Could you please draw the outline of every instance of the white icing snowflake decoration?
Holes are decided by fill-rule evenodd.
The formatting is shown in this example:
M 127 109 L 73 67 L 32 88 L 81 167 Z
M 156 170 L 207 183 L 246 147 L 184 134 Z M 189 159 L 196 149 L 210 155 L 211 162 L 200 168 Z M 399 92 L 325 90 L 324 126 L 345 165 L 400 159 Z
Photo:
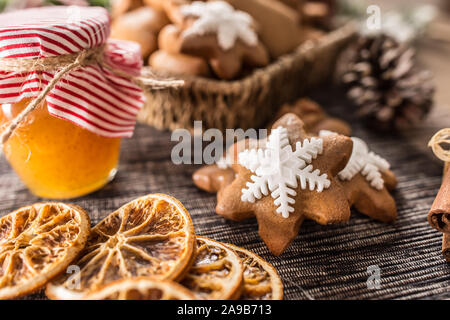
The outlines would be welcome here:
M 381 190 L 384 186 L 384 181 L 382 177 L 381 172 L 388 170 L 391 166 L 387 161 L 376 154 L 370 151 L 366 143 L 361 139 L 352 136 L 353 148 L 351 156 L 346 166 L 338 175 L 341 180 L 351 180 L 357 173 L 361 173 L 374 189 Z M 336 133 L 327 130 L 321 130 L 318 136 L 325 136 Z
M 290 213 L 294 211 L 293 205 L 295 201 L 294 197 L 298 194 L 295 190 L 298 186 L 299 179 L 301 189 L 305 189 L 309 184 L 309 190 L 320 192 L 329 187 L 331 183 L 326 174 L 322 174 L 309 163 L 323 152 L 323 140 L 319 138 L 306 139 L 302 142 L 297 142 L 294 151 L 289 143 L 287 128 L 279 127 L 273 130 L 268 138 L 265 148 L 245 150 L 238 155 L 238 160 L 240 164 L 255 174 L 251 176 L 251 182 L 246 183 L 247 189 L 242 189 L 241 201 L 253 203 L 264 195 L 266 196 L 270 193 L 277 207 L 276 212 L 280 214 L 285 218 L 288 218 Z
M 196 35 L 217 34 L 218 43 L 223 50 L 228 50 L 232 48 L 238 39 L 250 46 L 256 46 L 258 42 L 258 37 L 255 31 L 252 27 L 253 23 L 252 17 L 248 14 L 242 11 L 235 10 L 231 5 L 223 1 L 204 2 L 196 1 L 191 4 L 181 6 L 181 12 L 183 16 L 188 17 L 190 16 L 199 18 L 189 28 L 184 31 L 183 36 Z
M 225 155 L 221 155 L 223 156 L 217 161 L 216 162 L 217 167 L 221 169 L 226 169 L 231 168 L 233 164 L 233 159 L 227 154 Z M 268 137 L 257 140 L 259 139 L 249 139 L 248 142 L 248 149 L 265 148 L 267 142 L 267 138 Z

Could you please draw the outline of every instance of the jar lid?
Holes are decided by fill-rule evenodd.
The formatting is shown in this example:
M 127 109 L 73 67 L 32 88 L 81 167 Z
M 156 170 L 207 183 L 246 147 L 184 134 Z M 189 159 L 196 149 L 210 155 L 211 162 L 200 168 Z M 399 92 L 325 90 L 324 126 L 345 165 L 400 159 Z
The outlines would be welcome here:
M 144 102 L 144 97 L 141 89 L 130 79 L 140 74 L 142 59 L 139 46 L 135 43 L 108 39 L 110 28 L 108 12 L 104 8 L 96 7 L 55 6 L 15 11 L 10 13 L 0 14 L 0 60 L 18 63 L 24 59 L 44 59 L 66 56 L 73 56 L 98 47 L 102 54 L 102 62 L 95 62 L 78 67 L 68 72 L 56 83 L 45 97 L 49 113 L 54 116 L 71 122 L 97 134 L 108 137 L 130 137 L 133 133 L 137 114 Z M 18 71 L 8 69 L 0 70 L 0 104 L 9 104 L 37 97 L 53 79 L 62 66 L 58 66 L 54 69 Z
M 99 46 L 105 43 L 110 33 L 110 26 L 108 12 L 103 8 L 97 7 L 55 6 L 40 8 L 28 9 L 2 14 L 0 20 L 0 58 L 33 58 L 48 57 L 71 54 Z

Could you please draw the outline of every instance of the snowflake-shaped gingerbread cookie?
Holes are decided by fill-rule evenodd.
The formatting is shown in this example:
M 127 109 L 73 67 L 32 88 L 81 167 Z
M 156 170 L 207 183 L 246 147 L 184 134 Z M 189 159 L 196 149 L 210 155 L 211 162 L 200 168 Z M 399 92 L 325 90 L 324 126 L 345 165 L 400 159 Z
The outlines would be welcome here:
M 270 193 L 277 208 L 276 212 L 280 214 L 285 218 L 288 218 L 290 213 L 294 211 L 295 197 L 297 194 L 296 190 L 300 181 L 300 189 L 306 189 L 308 185 L 310 191 L 316 190 L 318 193 L 330 186 L 330 181 L 327 177 L 327 173 L 321 173 L 319 169 L 314 169 L 310 162 L 323 152 L 323 140 L 320 138 L 311 138 L 296 142 L 295 152 L 289 142 L 287 129 L 280 126 L 272 131 L 265 148 L 263 149 L 257 149 L 245 150 L 238 155 L 239 164 L 245 167 L 255 174 L 250 177 L 252 181 L 247 183 L 247 188 L 242 189 L 241 201 L 252 202 L 252 203 L 263 196 L 267 196 Z
M 193 17 L 198 18 L 189 28 L 184 31 L 183 36 L 196 35 L 216 34 L 220 47 L 224 50 L 228 50 L 232 48 L 238 39 L 249 46 L 256 46 L 258 43 L 258 37 L 253 27 L 254 23 L 253 18 L 248 14 L 242 11 L 235 10 L 231 5 L 223 1 L 204 2 L 196 1 L 191 4 L 182 6 L 180 10 L 181 14 L 185 17 Z
M 382 176 L 382 172 L 386 171 L 390 168 L 390 164 L 384 159 L 375 153 L 370 151 L 366 143 L 362 139 L 352 136 L 353 146 L 352 154 L 346 166 L 339 174 L 339 178 L 344 181 L 350 181 L 356 174 L 361 173 L 366 179 L 372 187 L 378 190 L 382 190 L 384 186 L 384 181 Z M 319 132 L 319 136 L 325 136 L 336 133 L 329 131 L 323 130 Z
M 390 166 L 387 161 L 369 150 L 369 148 L 365 142 L 359 138 L 353 137 L 353 148 L 351 156 L 347 164 L 343 170 L 337 174 L 345 191 L 350 205 L 355 208 L 360 212 L 374 219 L 384 222 L 390 222 L 395 221 L 397 214 L 397 210 L 395 201 L 389 191 L 393 190 L 397 184 L 397 180 L 393 172 L 389 170 Z M 332 132 L 323 130 L 318 134 L 322 137 L 338 135 Z
M 233 161 L 232 169 L 235 174 L 233 181 L 228 186 L 219 185 L 216 212 L 225 218 L 237 221 L 256 216 L 259 227 L 259 233 L 271 252 L 277 255 L 281 254 L 298 234 L 302 222 L 306 219 L 311 219 L 320 224 L 329 224 L 347 221 L 350 216 L 350 207 L 343 186 L 334 178 L 345 166 L 352 152 L 352 142 L 350 138 L 343 136 L 312 137 L 305 132 L 303 122 L 295 114 L 286 114 L 275 123 L 269 138 L 256 148 L 249 140 L 238 141 L 226 152 Z M 220 170 L 230 172 L 215 166 L 210 168 L 216 173 Z

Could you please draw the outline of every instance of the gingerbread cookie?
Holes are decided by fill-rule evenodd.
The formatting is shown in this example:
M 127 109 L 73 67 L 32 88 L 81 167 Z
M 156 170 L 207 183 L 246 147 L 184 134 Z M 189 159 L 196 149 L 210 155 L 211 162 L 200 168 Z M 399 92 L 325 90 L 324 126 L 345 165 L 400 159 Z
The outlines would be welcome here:
M 164 10 L 164 2 L 171 1 L 169 0 L 143 0 L 144 4 L 151 7 L 156 10 Z
M 154 70 L 162 72 L 166 72 L 172 74 L 199 76 L 207 77 L 210 76 L 210 72 L 208 64 L 204 59 L 192 56 L 181 54 L 173 53 L 169 53 L 162 50 L 158 50 L 151 55 L 149 60 L 149 64 Z
M 157 49 L 157 34 L 168 22 L 167 18 L 163 12 L 155 10 L 149 7 L 143 7 L 129 12 L 116 19 L 112 24 L 111 33 L 111 37 L 116 39 L 134 41 L 140 44 L 143 56 L 147 57 Z
M 180 26 L 184 26 L 186 20 L 180 10 L 181 6 L 186 5 L 192 3 L 192 1 L 188 0 L 152 0 L 154 1 L 158 1 L 163 2 L 162 6 L 166 14 L 169 18 L 171 22 L 176 24 Z
M 230 155 L 235 163 L 232 167 L 237 175 L 236 179 L 221 192 L 218 197 L 217 213 L 229 219 L 240 220 L 256 215 L 259 227 L 259 234 L 273 254 L 279 255 L 285 250 L 296 236 L 305 217 L 321 224 L 337 223 L 348 220 L 350 216 L 350 208 L 343 187 L 334 178 L 345 166 L 352 152 L 352 140 L 344 136 L 332 135 L 322 138 L 312 137 L 305 133 L 303 122 L 294 114 L 287 114 L 274 124 L 274 128 L 264 144 L 264 148 L 248 149 L 249 140 L 239 141 L 229 151 Z
M 163 50 L 169 53 L 178 54 L 181 52 L 181 36 L 182 30 L 178 26 L 173 24 L 169 24 L 162 29 L 159 34 L 158 39 L 158 46 L 160 50 Z
M 134 10 L 142 6 L 142 0 L 114 0 L 110 1 L 110 7 L 111 7 L 110 11 L 112 20 L 113 20 L 119 17 L 127 12 Z
M 227 186 L 233 182 L 236 176 L 234 172 L 231 167 L 222 167 L 217 164 L 212 165 L 207 165 L 195 171 L 193 175 L 193 180 L 195 185 L 199 188 L 210 193 L 216 193 L 221 191 Z
M 294 113 L 304 122 L 305 130 L 310 133 L 317 134 L 322 130 L 329 130 L 343 135 L 350 136 L 351 134 L 351 128 L 347 123 L 337 118 L 329 117 L 321 107 L 315 102 L 307 98 L 298 99 L 294 104 L 286 104 L 281 107 L 277 113 L 276 118 L 279 118 L 288 113 Z
M 369 150 L 367 144 L 362 140 L 352 136 L 353 146 L 352 154 L 346 166 L 338 175 L 339 178 L 345 190 L 350 206 L 354 206 L 358 211 L 374 219 L 384 222 L 392 222 L 396 220 L 397 212 L 395 201 L 389 192 L 395 188 L 397 184 L 396 176 L 389 170 L 390 166 L 387 161 Z M 321 131 L 319 136 L 322 137 L 338 134 L 327 131 Z
M 336 0 L 306 0 L 301 7 L 301 13 L 304 21 L 303 22 L 312 26 L 320 28 L 325 28 L 327 29 L 331 27 L 332 19 L 336 11 Z
M 300 24 L 300 16 L 297 11 L 286 5 L 280 2 L 272 0 L 226 0 L 237 9 L 248 13 L 258 22 L 260 36 L 262 41 L 267 48 L 272 58 L 277 58 L 285 54 L 293 52 L 303 41 L 302 30 Z
M 303 0 L 274 0 L 272 1 L 277 1 L 281 2 L 290 7 L 297 10 L 300 10 L 301 5 L 303 4 Z
M 184 20 L 181 36 L 180 52 L 186 54 L 203 57 L 209 60 L 212 68 L 218 77 L 228 80 L 235 78 L 239 75 L 244 65 L 251 67 L 261 67 L 267 65 L 269 62 L 268 54 L 265 48 L 258 39 L 255 29 L 252 17 L 244 12 L 235 10 L 230 5 L 223 1 L 204 2 L 196 1 L 189 5 L 184 5 L 179 8 Z
M 277 114 L 277 120 L 286 114 L 291 113 L 295 114 L 303 121 L 305 130 L 309 133 L 317 135 L 322 130 L 332 131 L 347 136 L 351 136 L 351 128 L 346 122 L 336 118 L 329 117 L 317 103 L 308 98 L 302 98 L 293 104 L 286 104 L 281 107 Z M 194 184 L 199 188 L 208 192 L 215 193 L 221 190 L 234 180 L 234 174 L 229 157 L 224 157 L 215 165 L 207 165 L 196 171 L 193 176 Z M 272 123 L 269 127 L 273 127 Z

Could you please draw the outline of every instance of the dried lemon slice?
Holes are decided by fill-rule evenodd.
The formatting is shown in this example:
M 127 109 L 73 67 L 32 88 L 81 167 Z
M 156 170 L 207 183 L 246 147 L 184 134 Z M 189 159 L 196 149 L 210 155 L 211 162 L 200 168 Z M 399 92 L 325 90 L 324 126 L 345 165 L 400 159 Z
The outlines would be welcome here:
M 0 218 L 0 299 L 15 298 L 32 292 L 40 288 L 55 276 L 64 271 L 83 249 L 86 243 L 90 230 L 90 222 L 88 214 L 81 208 L 71 205 L 60 203 L 39 203 L 30 206 L 24 207 Z
M 93 228 L 91 235 L 81 258 L 77 263 L 80 269 L 78 277 L 63 277 L 49 284 L 46 293 L 52 299 L 80 299 L 91 291 L 96 290 L 113 281 L 141 276 L 172 280 L 182 278 L 191 265 L 194 256 L 195 246 L 195 237 L 193 225 L 189 214 L 180 202 L 174 198 L 163 194 L 152 194 L 135 200 L 112 213 Z
M 195 300 L 196 296 L 179 284 L 171 281 L 163 280 L 156 280 L 148 278 L 134 278 L 115 281 L 96 291 L 84 297 L 84 299 L 89 300 Z
M 283 300 L 283 287 L 282 282 L 275 268 L 269 263 L 257 255 L 247 250 L 227 243 L 227 246 L 234 250 L 239 256 L 243 263 L 245 269 L 244 272 L 244 289 L 240 299 L 243 300 Z
M 243 266 L 238 255 L 223 244 L 213 240 L 203 237 L 197 237 L 197 251 L 194 263 L 193 265 L 181 283 L 193 292 L 201 299 L 220 300 L 235 299 L 239 297 L 242 291 L 243 279 Z

